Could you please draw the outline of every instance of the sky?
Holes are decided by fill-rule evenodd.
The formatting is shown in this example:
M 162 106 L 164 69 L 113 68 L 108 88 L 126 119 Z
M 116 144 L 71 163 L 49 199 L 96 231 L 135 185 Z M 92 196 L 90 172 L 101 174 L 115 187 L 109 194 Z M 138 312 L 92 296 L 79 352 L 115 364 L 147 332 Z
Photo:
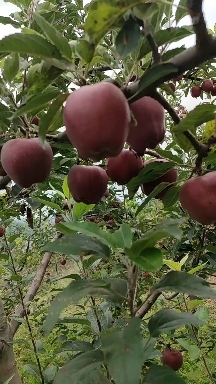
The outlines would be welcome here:
M 204 12 L 208 28 L 213 29 L 216 22 L 216 0 L 204 0 Z M 12 4 L 6 3 L 2 0 L 0 0 L 0 16 L 8 16 L 12 13 L 18 11 L 18 8 Z M 182 104 L 189 110 L 193 109 L 195 106 L 201 102 L 201 99 L 193 99 L 190 95 L 182 98 Z M 9 25 L 4 25 L 0 24 L 0 39 L 7 35 L 17 32 L 18 30 Z M 184 44 L 188 47 L 194 45 L 195 41 L 195 36 L 191 36 L 182 40 L 176 44 L 172 44 L 172 48 L 180 44 Z M 181 20 L 180 25 L 187 25 L 191 24 L 190 18 L 188 16 Z M 178 4 L 178 0 L 173 3 Z

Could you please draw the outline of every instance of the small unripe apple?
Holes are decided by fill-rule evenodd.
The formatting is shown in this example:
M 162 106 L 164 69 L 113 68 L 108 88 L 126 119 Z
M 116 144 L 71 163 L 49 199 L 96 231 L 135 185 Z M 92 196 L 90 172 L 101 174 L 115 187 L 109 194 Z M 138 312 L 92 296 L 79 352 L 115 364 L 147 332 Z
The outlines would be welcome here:
M 201 89 L 206 92 L 209 93 L 211 92 L 214 86 L 213 81 L 209 79 L 206 80 L 205 79 L 201 85 Z
M 183 363 L 183 356 L 181 352 L 175 349 L 167 348 L 165 348 L 162 353 L 162 359 L 161 359 L 163 364 L 168 366 L 175 371 L 177 371 L 182 367 Z
M 5 233 L 6 230 L 4 226 L 2 224 L 0 227 L 0 237 L 3 237 Z
M 66 259 L 61 259 L 60 262 L 60 264 L 64 266 L 66 263 Z
M 53 155 L 51 147 L 49 143 L 45 141 L 43 147 L 38 138 L 32 138 L 30 139 L 13 139 L 8 141 L 3 145 L 1 153 L 1 159 L 2 165 L 6 172 L 9 177 L 18 185 L 23 188 L 29 188 L 32 184 L 41 183 L 45 181 L 49 176 L 51 171 Z
M 94 166 L 74 165 L 69 172 L 68 177 L 68 186 L 71 193 L 73 197 L 76 202 L 82 202 L 86 204 L 97 204 L 101 199 L 106 191 L 108 182 L 108 178 L 107 174 L 105 170 L 98 166 Z
M 200 96 L 202 92 L 202 91 L 201 87 L 197 86 L 193 86 L 190 91 L 191 95 L 193 98 L 197 98 L 200 97 Z

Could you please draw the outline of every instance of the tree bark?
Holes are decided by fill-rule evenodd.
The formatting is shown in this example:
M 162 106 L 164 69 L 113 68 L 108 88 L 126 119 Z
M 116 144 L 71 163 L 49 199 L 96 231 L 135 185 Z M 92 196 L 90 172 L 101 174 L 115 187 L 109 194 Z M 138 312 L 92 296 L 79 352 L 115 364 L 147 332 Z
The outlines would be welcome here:
M 12 377 L 10 384 L 23 384 L 17 368 L 13 348 L 13 338 L 12 333 L 5 314 L 2 300 L 0 298 L 0 384 L 3 384 Z

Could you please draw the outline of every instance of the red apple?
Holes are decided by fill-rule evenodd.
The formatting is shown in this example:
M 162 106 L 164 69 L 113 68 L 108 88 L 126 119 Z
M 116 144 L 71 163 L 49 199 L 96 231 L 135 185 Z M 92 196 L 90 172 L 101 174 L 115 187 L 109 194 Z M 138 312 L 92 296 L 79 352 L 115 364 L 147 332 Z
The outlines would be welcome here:
M 100 167 L 95 166 L 74 165 L 69 172 L 68 177 L 68 186 L 71 193 L 73 197 L 76 202 L 82 202 L 86 204 L 97 204 L 101 199 L 106 191 L 108 182 L 108 177 L 105 170 Z
M 201 89 L 206 92 L 209 93 L 211 92 L 214 86 L 213 81 L 209 79 L 206 80 L 205 79 L 201 85 Z
M 60 264 L 64 266 L 66 263 L 66 259 L 61 259 L 60 262 Z
M 168 366 L 175 371 L 177 371 L 182 367 L 183 363 L 183 356 L 181 352 L 177 350 L 168 348 L 166 348 L 162 353 L 162 359 L 161 359 L 163 364 Z
M 142 185 L 142 189 L 146 196 L 147 195 L 148 196 L 155 188 L 156 187 L 163 182 L 173 183 L 177 181 L 178 177 L 178 172 L 176 169 L 172 169 L 160 177 L 154 180 L 147 182 Z M 158 163 L 163 162 L 167 162 L 167 160 L 165 159 L 152 159 L 150 160 L 149 160 L 144 163 L 144 167 L 149 164 L 157 162 Z M 160 199 L 162 199 L 165 195 L 167 191 L 170 187 L 168 186 L 155 196 L 155 198 Z M 170 185 L 173 186 L 173 184 Z
M 3 237 L 6 231 L 5 227 L 2 225 L 0 227 L 0 237 Z
M 84 86 L 70 94 L 67 100 L 64 110 L 64 121 L 68 138 L 72 144 L 77 150 L 80 157 L 97 161 L 109 157 L 117 156 L 121 151 L 127 138 L 129 129 L 130 115 L 130 111 L 128 103 L 122 91 L 112 83 L 105 82 L 101 82 L 96 84 Z
M 9 177 L 22 188 L 29 188 L 32 184 L 44 182 L 49 176 L 51 171 L 53 155 L 51 147 L 49 143 L 45 141 L 44 148 L 41 144 L 38 138 L 33 138 L 29 139 L 13 139 L 8 141 L 3 145 L 1 153 L 1 159 L 2 165 L 6 172 Z
M 159 102 L 150 97 L 146 96 L 131 104 L 131 110 L 134 117 L 138 125 L 134 125 L 134 122 L 131 122 L 127 142 L 133 150 L 135 150 L 142 157 L 147 147 L 148 148 L 154 149 L 158 144 L 164 140 L 165 132 L 165 114 L 164 109 Z
M 202 91 L 201 87 L 197 86 L 194 86 L 192 87 L 190 93 L 191 91 L 191 95 L 194 99 L 195 98 L 201 97 L 200 96 L 202 92 Z
M 143 167 L 143 162 L 141 158 L 132 151 L 130 150 L 123 149 L 121 153 L 116 157 L 110 158 L 107 161 L 107 174 L 111 180 L 116 182 L 120 185 L 124 185 L 128 183 L 133 177 L 137 176 L 139 172 Z

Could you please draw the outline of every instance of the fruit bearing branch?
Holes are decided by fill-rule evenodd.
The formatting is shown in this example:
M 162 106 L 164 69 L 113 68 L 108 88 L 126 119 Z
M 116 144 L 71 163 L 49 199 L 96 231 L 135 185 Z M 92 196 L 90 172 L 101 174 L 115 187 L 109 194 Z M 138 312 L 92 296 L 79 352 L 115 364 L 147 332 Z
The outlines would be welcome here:
M 202 10 L 202 0 L 188 0 L 187 3 L 188 11 L 192 19 L 193 27 L 196 37 L 196 46 L 189 48 L 172 58 L 166 62 L 172 64 L 177 67 L 178 72 L 174 75 L 176 76 L 180 75 L 189 70 L 193 69 L 201 64 L 206 61 L 214 59 L 216 56 L 216 36 L 211 36 L 207 30 L 205 21 Z M 130 98 L 130 103 L 136 101 L 142 97 L 147 95 L 165 82 L 171 80 L 173 77 L 173 73 L 169 73 L 156 80 L 148 87 L 138 92 L 139 81 L 129 85 L 128 87 L 123 90 L 127 98 Z M 160 63 L 159 66 L 164 64 L 165 63 Z

